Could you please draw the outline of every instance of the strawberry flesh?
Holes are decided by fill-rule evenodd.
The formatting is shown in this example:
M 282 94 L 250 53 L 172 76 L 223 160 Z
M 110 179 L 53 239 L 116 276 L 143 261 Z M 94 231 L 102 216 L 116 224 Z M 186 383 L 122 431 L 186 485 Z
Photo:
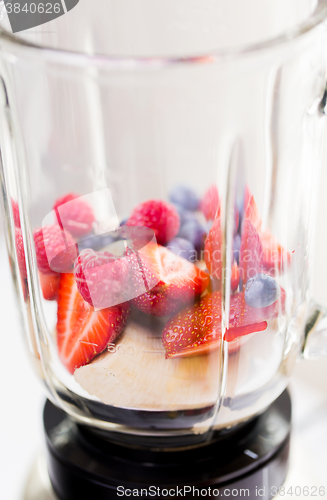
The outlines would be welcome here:
M 78 291 L 73 273 L 61 274 L 58 293 L 57 332 L 57 341 L 59 357 L 64 365 L 71 374 L 75 369 L 90 362 L 95 356 L 103 351 L 109 343 L 113 343 L 122 331 L 126 323 L 130 310 L 129 303 L 125 303 L 97 311 L 91 305 L 84 301 L 82 297 Z
M 240 264 L 241 280 L 245 283 L 252 277 L 259 273 L 262 267 L 262 246 L 259 235 L 255 227 L 249 219 L 245 218 L 243 226 L 243 230 L 242 234 L 240 252 Z
M 278 300 L 269 306 L 261 308 L 253 308 L 246 303 L 243 291 L 231 297 L 230 304 L 229 326 L 225 333 L 224 341 L 230 342 L 241 336 L 251 333 L 265 330 L 267 326 L 267 320 L 276 317 L 280 314 L 284 313 L 285 309 L 285 300 L 286 296 L 285 291 L 281 288 L 281 294 Z
M 265 231 L 260 237 L 263 249 L 262 268 L 270 274 L 274 275 L 276 273 L 276 269 L 280 272 L 291 263 L 291 254 L 275 241 L 273 237 L 269 231 Z
M 276 269 L 281 272 L 291 261 L 291 254 L 275 241 L 271 233 L 267 230 L 263 232 L 261 228 L 261 219 L 253 197 L 247 188 L 245 198 L 246 208 L 244 217 L 240 255 L 240 264 L 243 282 L 245 282 L 259 272 L 263 270 L 273 275 L 276 273 Z
M 44 274 L 40 272 L 39 273 L 39 277 L 42 294 L 45 300 L 47 300 L 51 301 L 56 300 L 58 293 L 59 284 L 60 278 L 60 274 L 56 273 L 52 274 Z
M 232 266 L 231 275 L 231 288 L 232 292 L 235 292 L 237 289 L 239 284 L 240 278 L 240 273 L 239 268 L 236 262 L 234 262 Z
M 206 265 L 209 271 L 211 276 L 216 279 L 221 280 L 222 276 L 222 233 L 221 228 L 220 207 L 218 210 L 217 216 L 210 230 L 206 240 L 205 245 L 204 256 Z
M 217 211 L 219 207 L 219 197 L 218 190 L 216 186 L 217 185 L 213 185 L 208 188 L 208 189 L 204 195 L 200 205 L 200 208 L 204 215 L 207 220 L 214 220 L 216 216 Z
M 152 255 L 156 256 L 156 263 L 153 267 L 158 274 L 159 278 L 157 285 L 145 293 L 133 299 L 132 302 L 138 309 L 145 313 L 157 316 L 162 316 L 176 312 L 179 308 L 188 303 L 197 299 L 200 295 L 207 287 L 209 283 L 209 278 L 207 274 L 192 263 L 183 258 L 176 255 L 165 247 L 160 246 L 156 246 L 156 252 Z
M 180 357 L 207 353 L 211 350 L 219 347 L 221 343 L 222 332 L 221 327 L 221 292 L 214 292 L 207 295 L 196 304 L 185 308 L 172 318 L 167 324 L 164 329 L 162 339 L 163 344 L 166 351 L 166 358 Z M 248 334 L 260 331 L 264 331 L 267 327 L 267 320 L 277 316 L 283 310 L 285 301 L 285 292 L 282 290 L 280 299 L 270 306 L 265 308 L 257 309 L 251 308 L 246 304 L 243 292 L 230 296 L 230 312 L 229 325 L 224 338 L 228 342 L 232 342 L 237 339 Z

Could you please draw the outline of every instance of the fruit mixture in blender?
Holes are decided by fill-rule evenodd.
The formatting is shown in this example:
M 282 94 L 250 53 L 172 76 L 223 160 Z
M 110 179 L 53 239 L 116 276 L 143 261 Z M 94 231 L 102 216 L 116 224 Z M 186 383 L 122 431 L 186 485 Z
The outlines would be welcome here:
M 244 342 L 253 335 L 260 335 L 269 328 L 269 322 L 283 313 L 285 305 L 285 292 L 277 281 L 290 262 L 291 255 L 279 245 L 268 231 L 264 231 L 254 198 L 246 187 L 241 206 L 235 206 L 231 272 L 228 281 L 230 287 L 229 318 L 224 318 L 225 329 L 222 337 L 222 304 L 224 264 L 222 247 L 223 241 L 219 195 L 216 185 L 210 186 L 201 198 L 189 187 L 177 185 L 170 191 L 169 202 L 157 199 L 148 200 L 136 206 L 116 231 L 102 234 L 94 234 L 96 219 L 92 206 L 80 195 L 69 193 L 54 201 L 53 208 L 57 221 L 34 231 L 34 242 L 41 290 L 45 301 L 57 301 L 57 318 L 55 332 L 55 339 L 59 360 L 65 368 L 84 389 L 106 403 L 117 404 L 114 394 L 115 381 L 109 377 L 114 373 L 115 359 L 119 346 L 137 357 L 137 363 L 149 364 L 149 352 L 153 366 L 145 373 L 151 377 L 151 370 L 170 371 L 169 360 L 176 358 L 185 360 L 183 367 L 190 379 L 200 377 L 204 358 L 221 348 L 222 339 L 227 342 L 229 356 L 234 356 Z M 23 286 L 26 287 L 27 275 L 19 213 L 17 203 L 12 200 L 18 262 Z M 138 376 L 131 367 L 131 358 L 120 356 L 121 369 L 132 378 Z M 138 399 L 133 400 L 133 387 L 128 394 L 119 396 L 119 404 L 127 406 L 139 405 Z M 96 378 L 91 385 L 92 372 L 84 369 L 95 367 Z M 107 386 L 101 388 L 104 378 Z M 163 397 L 157 389 L 157 398 Z

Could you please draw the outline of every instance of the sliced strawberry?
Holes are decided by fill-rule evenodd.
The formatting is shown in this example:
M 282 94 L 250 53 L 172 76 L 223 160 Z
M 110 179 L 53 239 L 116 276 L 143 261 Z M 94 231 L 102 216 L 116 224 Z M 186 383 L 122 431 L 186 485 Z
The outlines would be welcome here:
M 271 274 L 275 274 L 276 270 L 283 271 L 291 262 L 291 254 L 285 250 L 282 246 L 277 243 L 269 231 L 265 231 L 260 237 L 263 249 L 262 267 Z
M 166 325 L 163 331 L 162 339 L 163 345 L 166 351 L 166 358 L 195 355 L 207 352 L 211 349 L 218 348 L 221 342 L 221 292 L 215 292 L 211 294 L 208 294 L 196 304 L 185 308 L 172 318 Z
M 248 256 L 248 262 L 250 262 L 254 270 L 258 270 L 258 266 L 271 274 L 275 274 L 276 270 L 281 271 L 291 262 L 291 254 L 285 250 L 282 246 L 278 244 L 270 232 L 267 230 L 263 232 L 261 228 L 261 219 L 253 197 L 247 187 L 245 198 L 246 207 L 244 219 L 242 237 L 244 258 L 241 266 L 246 280 L 256 274 L 254 271 L 249 271 L 251 267 L 244 260 L 246 252 Z M 242 255 L 242 242 L 241 244 L 241 257 Z M 258 245 L 258 236 L 260 241 Z M 243 282 L 244 279 L 242 275 Z
M 214 220 L 219 206 L 219 197 L 218 190 L 216 186 L 217 185 L 211 185 L 205 193 L 203 198 L 200 204 L 200 208 L 207 220 Z
M 244 216 L 244 220 L 250 220 L 253 225 L 258 233 L 262 232 L 261 231 L 261 227 L 262 223 L 260 215 L 253 197 L 250 193 L 248 189 L 246 191 L 245 202 L 247 203 Z
M 167 358 L 195 355 L 206 353 L 219 347 L 221 342 L 221 292 L 214 292 L 207 295 L 196 304 L 185 308 L 172 318 L 165 326 L 162 339 Z M 260 309 L 251 308 L 246 304 L 243 292 L 230 296 L 230 317 L 229 326 L 225 334 L 225 341 L 232 342 L 238 338 L 252 333 L 265 330 L 267 327 L 267 320 L 280 314 L 283 310 L 285 299 L 285 293 L 283 290 L 280 300 L 268 307 Z
M 276 317 L 280 314 L 283 314 L 285 310 L 285 302 L 286 296 L 285 291 L 281 288 L 281 295 L 277 301 L 271 305 L 263 308 L 255 308 L 251 307 L 246 303 L 243 292 L 233 295 L 230 302 L 230 309 L 229 326 L 225 333 L 224 341 L 231 342 L 237 338 L 254 332 L 265 330 L 267 326 L 267 320 Z
M 125 326 L 130 310 L 129 303 L 125 303 L 97 311 L 85 301 L 79 293 L 72 273 L 61 274 L 58 295 L 57 330 L 57 341 L 59 357 L 71 374 L 75 369 L 90 362 L 94 357 L 105 349 L 108 343 L 114 342 Z
M 239 268 L 236 262 L 234 262 L 232 266 L 231 279 L 231 288 L 232 292 L 235 292 L 237 289 L 239 284 L 240 278 L 240 273 Z
M 11 197 L 12 208 L 14 223 L 16 228 L 21 228 L 20 217 L 19 209 L 18 207 L 18 203 L 12 198 Z
M 58 292 L 59 285 L 60 275 L 59 273 L 49 274 L 44 274 L 40 272 L 39 273 L 39 278 L 43 296 L 45 300 L 50 300 L 48 301 L 56 300 Z
M 133 304 L 144 313 L 160 316 L 174 313 L 181 307 L 189 302 L 196 300 L 207 287 L 209 283 L 209 276 L 192 263 L 176 255 L 165 247 L 154 245 L 152 259 L 156 262 L 152 264 L 155 270 L 155 274 L 159 273 L 159 281 L 157 285 L 147 292 L 133 299 Z M 146 258 L 148 262 L 152 262 L 148 255 Z
M 222 278 L 222 233 L 221 229 L 220 206 L 218 209 L 217 216 L 210 230 L 205 243 L 204 259 L 208 270 L 212 278 L 219 280 Z M 233 292 L 238 288 L 240 277 L 239 269 L 236 262 L 234 262 L 231 271 L 231 288 Z M 237 225 L 238 223 L 238 212 L 236 212 L 237 216 Z
M 243 225 L 240 250 L 240 272 L 243 283 L 247 283 L 248 279 L 259 273 L 262 267 L 262 252 L 263 254 L 262 246 L 259 235 L 255 227 L 249 219 L 245 218 Z
M 206 265 L 208 269 L 211 276 L 216 279 L 220 280 L 222 277 L 222 233 L 221 229 L 220 206 L 218 209 L 217 216 L 210 230 L 205 243 L 204 257 Z
M 262 261 L 263 253 L 262 246 L 259 234 L 261 230 L 261 219 L 256 205 L 253 196 L 250 194 L 248 189 L 246 189 L 245 198 L 246 207 L 243 220 L 240 251 L 240 274 L 243 283 L 247 283 L 248 279 L 259 273 L 262 268 Z

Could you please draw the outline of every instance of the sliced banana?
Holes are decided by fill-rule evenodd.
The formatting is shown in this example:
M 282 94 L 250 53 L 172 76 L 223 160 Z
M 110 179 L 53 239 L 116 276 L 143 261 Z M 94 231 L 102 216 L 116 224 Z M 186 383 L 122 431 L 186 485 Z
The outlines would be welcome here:
M 140 410 L 173 411 L 185 409 L 194 409 L 212 405 L 218 398 L 220 365 L 219 358 L 219 350 L 214 351 L 207 355 L 170 359 L 165 359 L 165 353 L 161 341 L 161 333 L 136 322 L 131 321 L 115 345 L 109 345 L 107 350 L 90 363 L 76 370 L 74 375 L 77 382 L 90 394 L 95 396 L 106 404 L 126 408 L 136 408 Z

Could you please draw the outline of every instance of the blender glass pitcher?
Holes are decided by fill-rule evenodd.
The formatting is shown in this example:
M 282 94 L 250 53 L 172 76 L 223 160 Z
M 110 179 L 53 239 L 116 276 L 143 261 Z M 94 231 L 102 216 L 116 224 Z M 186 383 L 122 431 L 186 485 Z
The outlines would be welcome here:
M 263 411 L 287 386 L 295 361 L 304 352 L 311 357 L 324 350 L 323 310 L 314 307 L 310 294 L 310 263 L 324 119 L 327 55 L 326 25 L 327 1 L 276 2 L 263 10 L 262 2 L 220 2 L 219 7 L 211 2 L 167 2 L 115 2 L 98 0 L 97 6 L 81 1 L 73 10 L 48 24 L 13 35 L 5 12 L 1 24 L 0 48 L 1 102 L 0 121 L 1 177 L 10 262 L 28 349 L 34 365 L 47 387 L 49 398 L 75 420 L 118 436 L 181 437 L 206 438 L 211 430 L 230 429 Z

